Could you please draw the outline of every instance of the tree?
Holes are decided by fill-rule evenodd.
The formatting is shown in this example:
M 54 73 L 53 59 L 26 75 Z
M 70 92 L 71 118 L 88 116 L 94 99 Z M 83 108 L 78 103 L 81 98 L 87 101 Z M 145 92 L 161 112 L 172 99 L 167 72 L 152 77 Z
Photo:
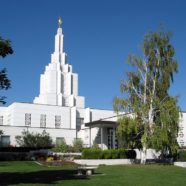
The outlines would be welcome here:
M 8 55 L 13 53 L 13 50 L 10 44 L 10 40 L 4 40 L 1 36 L 0 39 L 0 56 L 2 56 L 4 58 Z M 5 90 L 9 89 L 11 85 L 10 82 L 10 81 L 7 76 L 7 72 L 6 68 L 2 68 L 4 69 L 0 70 L 0 90 L 4 89 Z M 3 96 L 1 97 L 0 98 L 0 103 L 6 104 L 4 103 L 6 103 L 5 98 L 7 97 Z
M 123 111 L 130 114 L 126 114 L 118 120 L 119 124 L 117 131 L 119 138 L 123 141 L 123 145 L 129 148 L 138 148 L 142 150 L 141 164 L 146 162 L 146 152 L 147 148 L 153 148 L 163 153 L 168 152 L 172 154 L 176 152 L 178 148 L 177 137 L 178 133 L 179 113 L 181 111 L 179 106 L 177 106 L 177 97 L 169 95 L 170 86 L 173 81 L 173 75 L 178 72 L 178 65 L 176 60 L 174 59 L 175 53 L 174 47 L 170 43 L 171 33 L 166 31 L 161 27 L 158 32 L 150 32 L 144 36 L 143 45 L 140 47 L 143 53 L 143 58 L 139 57 L 139 58 L 134 54 L 129 54 L 127 61 L 127 63 L 133 67 L 134 71 L 128 72 L 126 74 L 127 78 L 121 80 L 120 89 L 122 96 L 114 99 L 114 107 L 115 111 Z
M 28 131 L 23 130 L 22 135 L 20 136 L 16 136 L 16 141 L 19 146 L 26 147 L 51 147 L 53 146 L 52 142 L 52 138 L 50 137 L 49 133 L 47 133 L 44 129 L 43 131 L 40 135 L 40 133 L 33 133 L 33 132 L 31 133 Z

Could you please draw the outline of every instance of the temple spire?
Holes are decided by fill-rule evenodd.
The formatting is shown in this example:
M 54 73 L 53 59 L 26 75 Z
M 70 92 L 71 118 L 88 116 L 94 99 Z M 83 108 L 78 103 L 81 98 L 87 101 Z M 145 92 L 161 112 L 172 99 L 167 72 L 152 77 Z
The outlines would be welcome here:
M 51 56 L 51 62 L 50 64 L 46 66 L 44 74 L 41 75 L 40 80 L 40 92 L 39 96 L 34 98 L 34 103 L 40 104 L 59 105 L 57 106 L 75 107 L 84 108 L 85 106 L 85 101 L 84 97 L 78 96 L 78 74 L 73 73 L 72 70 L 72 66 L 68 64 L 67 65 L 66 54 L 63 50 L 63 43 L 64 35 L 63 35 L 61 26 L 62 22 L 61 18 L 59 16 L 58 23 L 57 33 L 55 36 L 55 48 L 54 52 Z

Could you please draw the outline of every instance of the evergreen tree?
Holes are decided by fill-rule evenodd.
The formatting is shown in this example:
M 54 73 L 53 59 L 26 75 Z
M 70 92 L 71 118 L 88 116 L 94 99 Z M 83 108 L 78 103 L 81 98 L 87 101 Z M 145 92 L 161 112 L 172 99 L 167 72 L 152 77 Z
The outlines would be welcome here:
M 175 53 L 174 47 L 170 44 L 171 32 L 165 32 L 162 27 L 158 32 L 150 32 L 145 35 L 142 46 L 140 47 L 143 53 L 143 57 L 138 57 L 134 54 L 129 54 L 127 62 L 128 64 L 133 66 L 134 71 L 128 72 L 126 74 L 127 78 L 122 80 L 120 85 L 120 89 L 122 96 L 121 98 L 118 97 L 114 99 L 114 107 L 115 111 L 122 111 L 132 114 L 125 115 L 118 120 L 119 124 L 120 124 L 117 130 L 119 138 L 122 140 L 124 146 L 128 148 L 138 148 L 142 150 L 141 164 L 146 162 L 146 152 L 147 148 L 153 148 L 163 152 L 175 153 L 178 148 L 177 139 L 180 107 L 177 104 L 177 97 L 169 95 L 170 86 L 173 81 L 173 75 L 178 72 L 178 65 L 176 60 L 174 59 Z

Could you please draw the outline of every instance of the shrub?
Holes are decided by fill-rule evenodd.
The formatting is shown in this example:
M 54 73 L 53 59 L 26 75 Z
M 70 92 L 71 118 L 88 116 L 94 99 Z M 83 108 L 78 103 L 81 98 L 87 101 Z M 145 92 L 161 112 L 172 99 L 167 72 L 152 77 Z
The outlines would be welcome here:
M 23 131 L 21 136 L 17 136 L 15 137 L 16 139 L 17 144 L 22 147 L 50 147 L 48 146 L 52 147 L 53 146 L 52 142 L 52 138 L 50 137 L 49 133 L 47 133 L 44 129 L 43 131 L 40 135 L 40 133 L 32 133 L 34 132 L 30 133 L 29 131 L 25 131 L 25 130 Z
M 178 155 L 178 157 L 177 161 L 184 162 L 186 162 L 186 151 L 180 151 Z
M 49 147 L 0 147 L 0 152 L 25 152 L 36 151 L 42 149 L 51 149 L 50 145 Z
M 103 151 L 100 149 L 84 149 L 82 152 L 82 159 L 101 159 L 103 155 L 102 154 Z
M 118 159 L 119 157 L 119 150 L 115 149 L 111 150 L 111 155 L 112 159 Z
M 94 142 L 92 146 L 90 147 L 93 149 L 100 149 L 100 148 L 98 144 Z
M 103 158 L 106 159 L 111 159 L 112 157 L 111 150 L 104 150 L 103 153 Z
M 127 152 L 123 149 L 119 149 L 119 158 L 122 159 L 126 159 L 127 158 L 126 153 Z
M 55 147 L 53 149 L 54 152 L 60 152 L 65 153 L 71 151 L 70 147 L 66 144 L 65 140 L 62 141 L 58 143 L 56 143 Z
M 117 158 L 124 159 L 135 159 L 136 157 L 136 152 L 133 150 L 116 149 L 109 150 L 93 149 L 84 149 L 82 153 L 82 159 L 119 159 Z
M 83 148 L 83 143 L 82 139 L 75 139 L 74 138 L 73 143 L 74 152 L 82 152 Z

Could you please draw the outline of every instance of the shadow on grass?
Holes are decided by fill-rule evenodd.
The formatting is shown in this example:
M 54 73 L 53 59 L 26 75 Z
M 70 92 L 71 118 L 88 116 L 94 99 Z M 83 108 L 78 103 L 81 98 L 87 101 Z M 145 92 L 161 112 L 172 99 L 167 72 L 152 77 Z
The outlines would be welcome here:
M 8 172 L 0 173 L 0 185 L 11 185 L 9 184 L 16 185 L 21 183 L 24 184 L 29 184 L 27 183 L 34 184 L 56 184 L 58 181 L 63 180 L 72 180 L 85 179 L 89 179 L 85 176 L 77 176 L 77 171 L 75 170 L 53 170 L 49 171 L 45 171 L 29 172 L 17 172 L 19 173 L 13 172 L 14 173 Z

